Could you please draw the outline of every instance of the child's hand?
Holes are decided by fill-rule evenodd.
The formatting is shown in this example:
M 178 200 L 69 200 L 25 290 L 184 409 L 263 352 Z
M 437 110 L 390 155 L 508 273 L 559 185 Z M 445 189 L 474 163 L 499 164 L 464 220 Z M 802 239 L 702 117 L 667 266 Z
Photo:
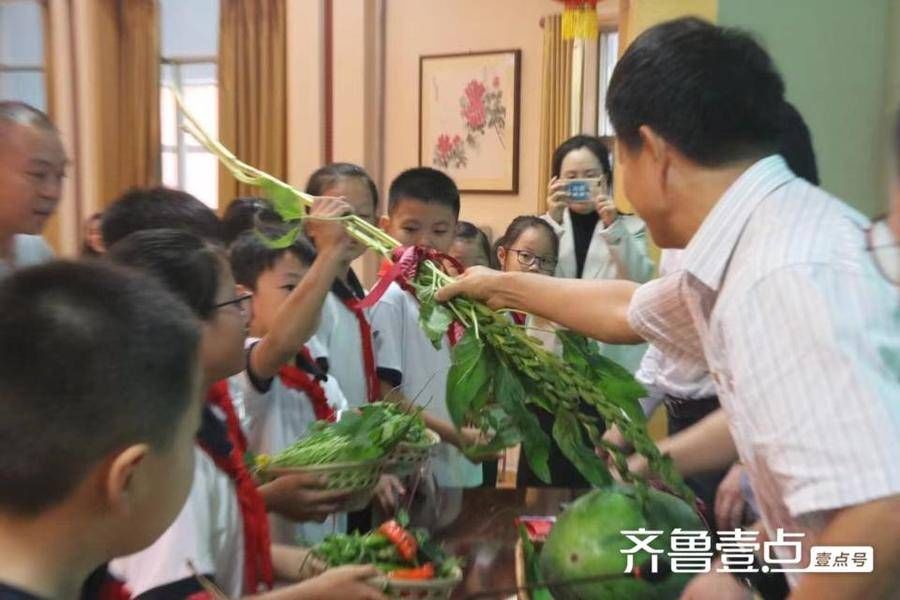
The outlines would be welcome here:
M 492 439 L 479 429 L 474 427 L 464 427 L 459 430 L 459 446 L 464 452 L 469 460 L 476 463 L 497 460 L 501 457 L 502 453 L 498 453 L 478 454 L 472 451 L 475 447 L 487 445 Z
M 381 476 L 375 490 L 375 499 L 380 509 L 387 515 L 393 515 L 397 509 L 399 498 L 407 492 L 399 479 L 395 476 L 387 474 Z
M 294 587 L 297 591 L 296 598 L 306 600 L 388 600 L 381 592 L 367 581 L 378 576 L 380 572 L 372 565 L 351 565 L 330 569 L 323 574 Z
M 259 486 L 259 492 L 263 497 L 268 511 L 279 514 L 295 522 L 313 521 L 322 522 L 331 514 L 340 511 L 349 498 L 347 493 L 339 491 L 329 491 L 323 488 L 324 482 L 317 476 L 306 474 L 280 476 L 273 481 Z
M 306 232 L 314 242 L 319 254 L 331 249 L 344 252 L 353 240 L 346 232 L 342 221 L 336 219 L 353 214 L 353 208 L 341 198 L 327 197 L 316 197 L 310 211 L 309 216 L 305 222 Z

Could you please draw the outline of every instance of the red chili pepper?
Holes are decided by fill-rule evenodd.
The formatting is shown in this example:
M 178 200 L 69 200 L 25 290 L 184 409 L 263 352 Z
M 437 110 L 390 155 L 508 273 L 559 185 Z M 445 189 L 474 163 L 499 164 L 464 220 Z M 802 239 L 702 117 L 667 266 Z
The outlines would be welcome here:
M 419 567 L 404 569 L 398 569 L 388 572 L 388 578 L 402 580 L 426 580 L 434 578 L 435 572 L 433 565 L 430 563 L 426 563 Z
M 396 548 L 400 557 L 407 561 L 413 561 L 417 555 L 418 547 L 415 537 L 401 526 L 396 520 L 391 520 L 384 523 L 379 527 L 378 531 L 388 539 Z

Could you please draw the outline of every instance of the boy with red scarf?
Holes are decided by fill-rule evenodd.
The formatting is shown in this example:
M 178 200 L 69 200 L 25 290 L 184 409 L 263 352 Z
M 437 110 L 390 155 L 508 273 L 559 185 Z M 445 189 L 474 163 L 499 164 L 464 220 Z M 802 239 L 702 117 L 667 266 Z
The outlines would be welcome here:
M 318 227 L 311 222 L 309 229 L 315 232 L 319 241 L 319 255 L 303 237 L 284 248 L 272 248 L 257 231 L 245 232 L 232 245 L 230 251 L 231 268 L 241 293 L 252 293 L 247 358 L 244 372 L 229 379 L 229 391 L 242 417 L 250 452 L 268 454 L 277 453 L 307 434 L 311 425 L 318 420 L 334 421 L 338 413 L 348 406 L 336 378 L 327 373 L 327 352 L 312 335 L 318 324 L 322 303 L 340 267 L 342 257 L 350 241 L 340 226 Z M 305 507 L 313 512 L 305 519 L 287 519 L 280 515 L 269 516 L 273 542 L 291 544 L 300 539 L 308 543 L 318 542 L 336 527 L 343 531 L 343 515 L 336 515 L 346 497 L 336 492 L 313 492 L 315 505 Z M 264 234 L 279 238 L 285 233 L 279 228 Z M 325 523 L 295 523 L 294 520 L 317 520 Z
M 122 580 L 135 597 L 186 598 L 205 597 L 186 562 L 191 561 L 198 572 L 212 579 L 232 597 L 252 595 L 267 598 L 383 598 L 364 581 L 375 573 L 371 569 L 335 570 L 314 579 L 269 592 L 275 580 L 298 581 L 305 551 L 271 543 L 266 515 L 266 504 L 242 462 L 247 443 L 240 431 L 225 379 L 244 367 L 243 343 L 246 330 L 246 297 L 238 294 L 226 260 L 220 250 L 185 232 L 160 230 L 137 232 L 111 249 L 112 259 L 139 268 L 161 279 L 193 308 L 202 323 L 201 359 L 207 382 L 217 382 L 209 386 L 202 425 L 197 437 L 195 480 L 188 501 L 170 528 L 148 550 L 111 562 L 110 573 Z M 342 203 L 332 199 L 319 201 L 313 212 L 327 217 L 347 209 Z

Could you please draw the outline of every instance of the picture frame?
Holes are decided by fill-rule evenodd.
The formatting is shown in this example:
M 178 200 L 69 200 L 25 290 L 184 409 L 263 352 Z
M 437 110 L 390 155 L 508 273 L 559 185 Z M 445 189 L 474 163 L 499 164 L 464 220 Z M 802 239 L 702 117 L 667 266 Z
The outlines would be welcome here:
M 461 193 L 504 194 L 518 194 L 521 49 L 510 49 L 462 53 L 419 56 L 419 165 L 439 169 L 454 179 Z

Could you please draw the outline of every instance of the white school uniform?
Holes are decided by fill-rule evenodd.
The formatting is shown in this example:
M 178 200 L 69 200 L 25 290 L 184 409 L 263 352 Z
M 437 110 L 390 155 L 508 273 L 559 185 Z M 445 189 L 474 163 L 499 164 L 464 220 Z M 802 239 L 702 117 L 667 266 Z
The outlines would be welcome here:
M 363 345 L 359 325 L 355 315 L 334 292 L 329 292 L 323 305 L 320 324 L 315 337 L 324 347 L 329 358 L 328 367 L 328 374 L 336 379 L 346 398 L 349 407 L 359 407 L 368 403 L 368 394 L 363 353 Z
M 636 215 L 620 215 L 608 228 L 599 220 L 593 231 L 580 279 L 624 279 L 642 283 L 652 279 L 656 267 L 647 254 L 647 237 L 645 223 Z M 559 257 L 555 277 L 578 278 L 572 219 L 568 208 L 564 211 L 562 225 L 547 214 L 542 218 L 550 224 L 559 237 Z M 598 343 L 603 355 L 615 361 L 633 373 L 637 370 L 646 349 L 646 344 L 620 345 Z
M 194 578 L 186 563 L 190 560 L 198 572 L 213 579 L 229 597 L 236 598 L 243 596 L 244 547 L 243 524 L 234 483 L 199 446 L 195 446 L 194 480 L 186 503 L 173 523 L 151 546 L 137 553 L 110 561 L 109 573 L 124 583 L 134 598 L 156 589 L 184 582 L 190 587 Z
M 450 417 L 446 405 L 447 377 L 451 362 L 449 341 L 445 335 L 438 351 L 419 326 L 419 305 L 412 295 L 393 282 L 372 309 L 371 318 L 374 340 L 376 363 L 379 369 L 399 373 L 402 379 L 402 391 L 405 397 L 421 406 L 425 406 L 425 411 L 434 417 L 450 422 Z M 440 443 L 432 460 L 432 465 L 438 485 L 445 487 L 476 487 L 482 483 L 482 466 L 471 463 L 458 449 L 447 443 Z
M 228 379 L 229 390 L 248 442 L 248 449 L 255 454 L 275 454 L 307 435 L 312 425 L 317 419 L 311 400 L 304 392 L 286 386 L 277 375 L 273 378 L 266 389 L 258 388 L 246 370 Z M 321 541 L 326 535 L 338 530 L 343 531 L 346 523 L 346 515 L 339 513 L 332 515 L 322 523 L 295 523 L 275 514 L 269 514 L 271 540 L 275 543 L 295 545 L 300 542 L 311 544 Z M 347 408 L 347 402 L 335 378 L 330 376 L 321 383 L 330 407 L 338 414 Z M 311 355 L 316 359 L 328 357 L 325 349 L 314 337 L 306 343 Z M 246 343 L 249 349 L 259 338 L 249 338 Z

